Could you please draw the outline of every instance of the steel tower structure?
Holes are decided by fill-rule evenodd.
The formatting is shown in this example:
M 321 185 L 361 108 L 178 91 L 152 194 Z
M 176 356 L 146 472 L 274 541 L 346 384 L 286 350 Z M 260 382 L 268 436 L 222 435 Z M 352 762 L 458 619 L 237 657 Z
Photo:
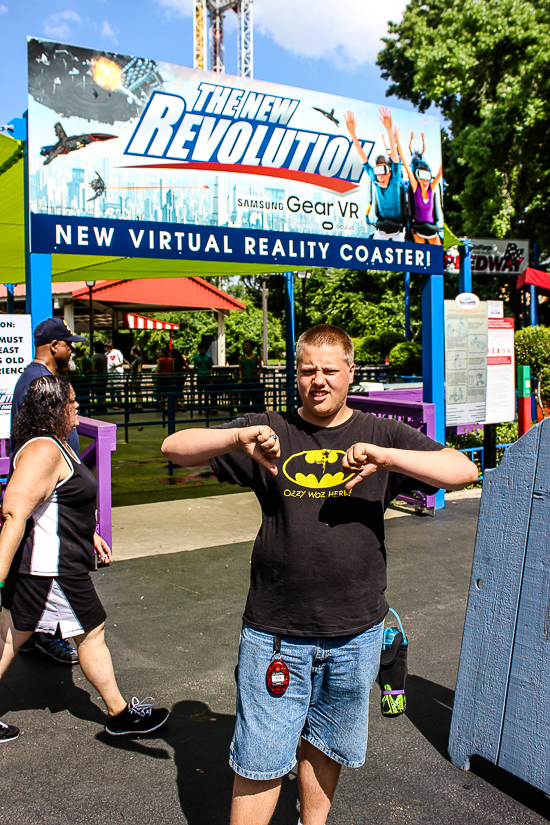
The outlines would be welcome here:
M 194 0 L 194 69 L 208 69 L 218 72 L 224 72 L 224 49 L 223 20 L 225 12 L 231 9 L 238 14 L 238 75 L 245 77 L 253 77 L 253 53 L 252 0 Z M 210 50 L 210 65 L 206 65 L 208 52 Z M 208 50 L 208 40 L 211 44 Z

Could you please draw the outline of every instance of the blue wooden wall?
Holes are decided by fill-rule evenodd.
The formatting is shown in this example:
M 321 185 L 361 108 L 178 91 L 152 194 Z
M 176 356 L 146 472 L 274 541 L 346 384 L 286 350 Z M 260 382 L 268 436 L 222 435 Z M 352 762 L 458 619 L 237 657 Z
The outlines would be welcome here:
M 507 450 L 498 468 L 485 473 L 448 752 L 454 765 L 468 770 L 470 756 L 478 754 L 550 794 L 550 419 L 545 419 Z

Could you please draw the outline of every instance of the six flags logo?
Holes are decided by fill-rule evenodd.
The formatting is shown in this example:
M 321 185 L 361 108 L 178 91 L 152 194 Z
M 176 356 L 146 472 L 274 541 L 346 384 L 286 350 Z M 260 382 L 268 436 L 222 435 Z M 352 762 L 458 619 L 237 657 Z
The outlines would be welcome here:
M 345 137 L 286 127 L 301 101 L 200 82 L 197 96 L 189 112 L 184 97 L 163 92 L 154 92 L 125 150 L 126 155 L 164 159 L 164 163 L 147 165 L 139 168 L 178 168 L 235 172 L 285 178 L 318 185 L 342 194 L 355 190 L 363 173 L 363 166 L 351 141 Z M 374 145 L 374 141 L 364 141 L 363 148 L 368 158 Z

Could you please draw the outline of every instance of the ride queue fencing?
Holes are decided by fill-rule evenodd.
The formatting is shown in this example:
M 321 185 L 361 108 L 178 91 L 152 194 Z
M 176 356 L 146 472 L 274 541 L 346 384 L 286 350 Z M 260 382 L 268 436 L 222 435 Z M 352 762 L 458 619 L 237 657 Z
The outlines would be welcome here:
M 158 425 L 160 412 L 162 425 L 168 427 L 169 432 L 173 432 L 176 424 L 192 423 L 209 425 L 211 417 L 216 416 L 216 421 L 226 420 L 248 412 L 262 412 L 266 409 L 281 410 L 295 406 L 296 391 L 294 378 L 283 372 L 270 372 L 260 381 L 240 381 L 235 373 L 226 371 L 222 373 L 203 376 L 192 373 L 157 374 L 147 370 L 137 374 L 70 376 L 82 414 L 106 418 L 123 416 L 123 421 L 116 421 L 117 427 L 124 427 L 124 441 L 129 442 L 129 428 Z M 145 420 L 151 413 L 154 420 Z
M 212 417 L 216 416 L 217 421 L 226 420 L 248 412 L 262 412 L 268 409 L 279 411 L 296 407 L 297 395 L 294 375 L 278 369 L 265 369 L 260 380 L 250 381 L 238 379 L 238 368 L 224 367 L 204 376 L 191 372 L 162 374 L 146 369 L 139 373 L 125 372 L 121 374 L 75 375 L 70 376 L 82 413 L 106 418 L 123 415 L 123 422 L 116 422 L 118 427 L 124 427 L 124 440 L 128 443 L 130 427 L 158 425 L 158 413 L 162 413 L 162 424 L 173 431 L 174 425 L 192 422 L 209 424 Z M 392 376 L 382 367 L 358 367 L 355 381 L 409 382 L 419 380 L 414 376 Z M 157 420 L 145 421 L 142 413 L 154 413 Z M 134 417 L 139 413 L 139 422 Z
M 225 367 L 203 377 L 193 372 L 158 374 L 149 368 L 135 374 L 127 371 L 122 374 L 104 375 L 70 376 L 82 414 L 105 419 L 122 416 L 122 420 L 114 421 L 115 427 L 124 429 L 124 441 L 128 444 L 131 427 L 158 426 L 160 422 L 169 435 L 175 432 L 177 425 L 210 425 L 235 418 L 246 413 L 263 412 L 267 409 L 281 411 L 295 407 L 298 398 L 294 376 L 280 369 L 265 369 L 259 381 L 241 381 L 238 376 L 238 368 Z M 391 375 L 383 366 L 363 366 L 357 368 L 355 382 L 368 381 L 392 384 L 403 384 L 417 382 L 419 377 Z M 371 399 L 390 401 L 420 399 L 422 390 L 400 390 L 367 392 Z M 483 477 L 484 463 L 483 445 L 460 449 L 479 465 L 481 481 Z M 509 444 L 501 444 L 497 446 L 499 460 Z M 169 476 L 173 475 L 173 465 L 169 463 Z

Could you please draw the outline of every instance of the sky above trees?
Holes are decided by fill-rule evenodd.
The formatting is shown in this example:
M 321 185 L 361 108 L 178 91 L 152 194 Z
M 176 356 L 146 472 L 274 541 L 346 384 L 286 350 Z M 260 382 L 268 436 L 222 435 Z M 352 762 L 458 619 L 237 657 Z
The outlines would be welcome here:
M 406 4 L 404 0 L 385 0 L 384 4 L 369 0 L 286 0 L 254 0 L 255 76 L 260 79 L 324 91 L 384 104 L 387 83 L 381 79 L 375 60 L 390 19 L 399 20 Z M 26 108 L 26 35 L 38 36 L 94 48 L 103 48 L 184 65 L 192 65 L 192 0 L 90 0 L 85 4 L 62 0 L 0 0 L 0 123 L 21 115 Z M 234 75 L 237 71 L 236 16 L 231 12 L 226 15 L 226 69 Z

